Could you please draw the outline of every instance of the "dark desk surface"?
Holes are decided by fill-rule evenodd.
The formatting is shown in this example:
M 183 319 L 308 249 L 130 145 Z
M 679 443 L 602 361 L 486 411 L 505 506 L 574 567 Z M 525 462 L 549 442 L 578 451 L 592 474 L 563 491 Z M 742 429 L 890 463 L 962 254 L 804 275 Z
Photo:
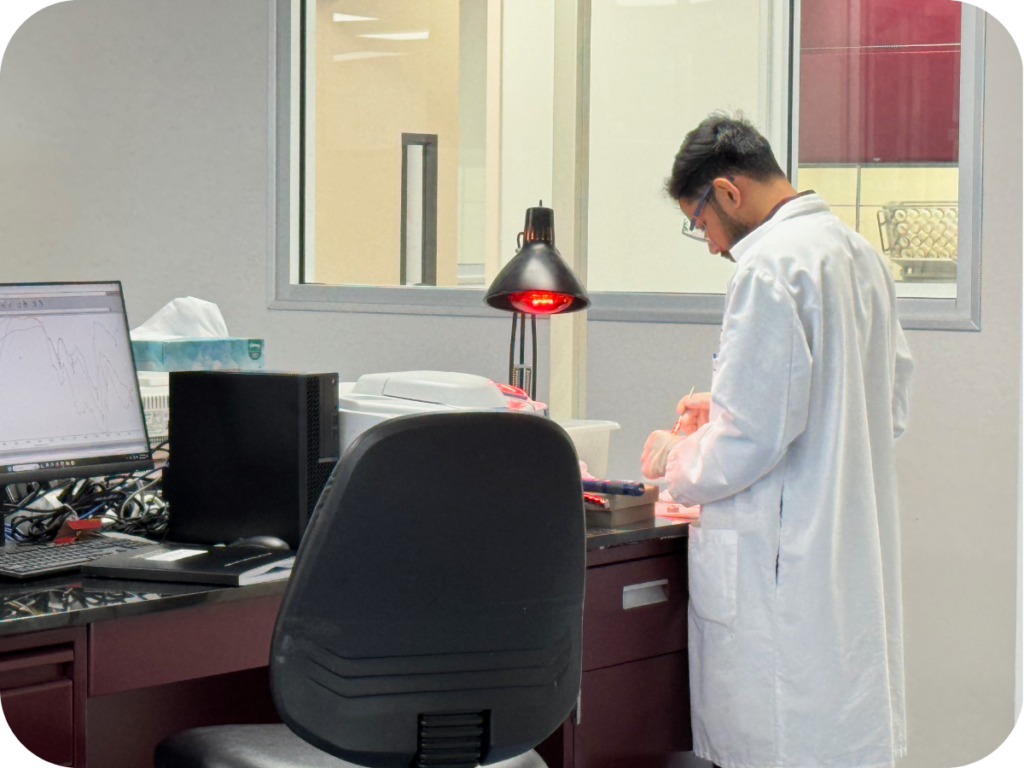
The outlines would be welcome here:
M 77 571 L 59 576 L 25 581 L 8 581 L 0 579 L 0 637 L 84 624 L 178 608 L 255 598 L 284 593 L 287 581 L 232 588 L 183 583 L 130 581 L 82 577 Z M 658 518 L 615 528 L 587 528 L 587 552 L 653 539 L 686 536 L 686 522 Z

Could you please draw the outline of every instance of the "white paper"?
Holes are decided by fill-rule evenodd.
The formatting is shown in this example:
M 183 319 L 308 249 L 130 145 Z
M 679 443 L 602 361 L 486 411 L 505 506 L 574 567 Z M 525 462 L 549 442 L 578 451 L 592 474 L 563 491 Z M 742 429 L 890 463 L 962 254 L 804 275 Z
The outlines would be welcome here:
M 273 581 L 283 580 L 290 577 L 295 558 L 291 557 L 271 564 L 254 569 L 246 573 L 241 577 L 239 582 L 240 586 L 244 586 Z
M 147 561 L 171 562 L 202 554 L 206 554 L 206 550 L 184 549 L 178 549 L 159 553 L 155 555 L 141 557 Z
M 218 305 L 191 296 L 174 299 L 143 323 L 131 331 L 131 339 L 137 341 L 148 341 L 190 338 L 225 338 L 230 336 Z

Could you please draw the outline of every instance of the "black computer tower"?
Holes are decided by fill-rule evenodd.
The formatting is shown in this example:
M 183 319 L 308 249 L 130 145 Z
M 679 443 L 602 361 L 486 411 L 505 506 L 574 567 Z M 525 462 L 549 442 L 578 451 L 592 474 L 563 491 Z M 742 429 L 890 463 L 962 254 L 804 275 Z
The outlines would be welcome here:
M 252 536 L 272 536 L 286 541 L 292 548 L 297 548 L 320 494 L 339 457 L 338 373 L 308 374 L 250 371 L 183 371 L 169 374 L 169 461 L 164 480 L 164 493 L 169 505 L 168 541 L 176 542 L 214 544 Z

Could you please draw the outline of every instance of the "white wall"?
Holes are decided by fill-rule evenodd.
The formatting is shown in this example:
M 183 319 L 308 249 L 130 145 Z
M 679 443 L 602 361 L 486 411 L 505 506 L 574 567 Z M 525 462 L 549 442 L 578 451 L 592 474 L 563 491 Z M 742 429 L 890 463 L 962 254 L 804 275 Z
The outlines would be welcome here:
M 265 337 L 271 367 L 338 371 L 347 379 L 364 372 L 422 367 L 469 371 L 504 378 L 508 320 L 267 310 L 266 306 L 269 17 L 266 3 L 253 0 L 77 0 L 45 10 L 18 31 L 0 67 L 0 280 L 123 279 L 131 321 L 138 323 L 172 297 L 191 294 L 220 303 L 232 331 Z M 992 751 L 1011 729 L 1014 703 L 1015 571 L 1021 328 L 1021 63 L 1012 41 L 1002 28 L 990 22 L 987 89 L 982 333 L 915 332 L 908 335 L 918 366 L 910 429 L 898 447 L 902 499 L 910 749 L 906 768 L 964 765 Z M 588 416 L 618 419 L 625 428 L 613 438 L 611 474 L 638 476 L 637 455 L 648 432 L 672 422 L 674 401 L 692 386 L 707 389 L 719 330 L 709 326 L 589 323 Z

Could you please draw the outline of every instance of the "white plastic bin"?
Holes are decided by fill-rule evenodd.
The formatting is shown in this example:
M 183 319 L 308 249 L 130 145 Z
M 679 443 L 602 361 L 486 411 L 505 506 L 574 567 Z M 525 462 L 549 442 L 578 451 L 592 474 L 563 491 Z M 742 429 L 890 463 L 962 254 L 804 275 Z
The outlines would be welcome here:
M 146 426 L 151 447 L 155 447 L 167 439 L 169 430 L 169 374 L 165 372 L 156 372 L 138 371 L 138 376 Z
M 596 478 L 605 479 L 607 469 L 610 438 L 611 432 L 620 428 L 620 424 L 614 421 L 577 419 L 563 420 L 554 420 L 568 433 L 574 444 L 580 460 L 586 463 L 588 471 Z

